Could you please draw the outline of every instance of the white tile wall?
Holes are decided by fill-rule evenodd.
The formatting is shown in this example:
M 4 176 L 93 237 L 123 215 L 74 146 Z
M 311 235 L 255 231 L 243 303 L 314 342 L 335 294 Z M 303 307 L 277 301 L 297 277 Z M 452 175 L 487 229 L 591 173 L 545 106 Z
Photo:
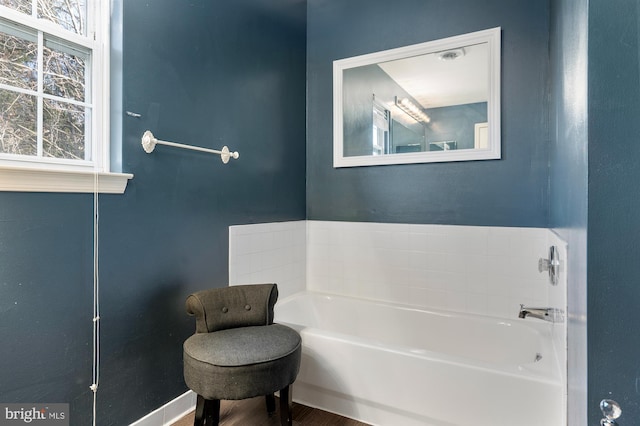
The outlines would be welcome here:
M 307 225 L 307 288 L 311 290 L 389 301 L 425 307 L 489 315 L 513 317 L 517 313 L 520 303 L 531 306 L 548 306 L 550 286 L 546 275 L 537 272 L 538 259 L 547 255 L 550 231 L 546 229 L 433 225 L 389 224 L 309 221 Z
M 230 227 L 229 256 L 230 284 L 278 282 L 281 298 L 305 289 L 447 310 L 513 318 L 517 314 L 520 303 L 530 306 L 566 306 L 566 286 L 551 287 L 546 273 L 537 272 L 538 258 L 547 257 L 549 245 L 556 244 L 561 250 L 561 259 L 566 259 L 566 246 L 552 231 L 539 228 L 519 228 L 314 221 L 289 222 L 234 226 Z
M 284 222 L 233 226 L 229 228 L 229 285 L 277 282 L 280 299 L 297 292 L 305 290 L 306 270 L 306 221 Z

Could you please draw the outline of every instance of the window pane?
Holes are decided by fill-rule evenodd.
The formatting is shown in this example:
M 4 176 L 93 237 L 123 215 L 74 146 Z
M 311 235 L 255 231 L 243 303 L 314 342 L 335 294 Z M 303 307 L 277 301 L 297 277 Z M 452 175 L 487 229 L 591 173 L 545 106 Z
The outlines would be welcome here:
M 0 5 L 2 5 L 18 11 L 24 13 L 31 15 L 32 11 L 32 0 L 0 0 Z
M 37 155 L 37 138 L 36 134 L 37 122 L 37 101 L 35 96 L 28 95 L 0 89 L 0 153 L 27 155 Z
M 44 156 L 57 158 L 85 160 L 85 129 L 88 128 L 85 117 L 85 107 L 45 99 L 43 109 L 43 144 Z
M 38 18 L 46 19 L 55 23 L 66 29 L 75 33 L 85 35 L 86 9 L 86 0 L 38 0 L 37 4 L 38 10 Z
M 37 90 L 37 43 L 18 36 L 19 31 L 13 31 L 8 27 L 2 26 L 0 29 L 0 83 L 1 83 L 25 89 Z
M 86 63 L 84 58 L 87 55 L 77 54 L 71 49 L 61 49 L 62 46 L 58 43 L 46 41 L 43 51 L 44 77 L 44 92 L 53 95 L 83 101 L 85 100 L 85 81 Z

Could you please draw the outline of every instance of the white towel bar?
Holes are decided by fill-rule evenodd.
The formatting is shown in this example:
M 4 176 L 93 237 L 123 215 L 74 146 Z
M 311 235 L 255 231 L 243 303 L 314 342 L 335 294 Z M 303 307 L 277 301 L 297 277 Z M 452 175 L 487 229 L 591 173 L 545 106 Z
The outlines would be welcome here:
M 228 163 L 230 158 L 239 159 L 239 152 L 230 152 L 227 146 L 225 146 L 220 150 L 216 150 L 167 141 L 159 140 L 155 138 L 151 131 L 148 130 L 144 132 L 142 139 L 142 145 L 145 152 L 149 153 L 153 152 L 157 144 L 198 151 L 211 153 L 220 155 L 221 159 L 224 164 Z

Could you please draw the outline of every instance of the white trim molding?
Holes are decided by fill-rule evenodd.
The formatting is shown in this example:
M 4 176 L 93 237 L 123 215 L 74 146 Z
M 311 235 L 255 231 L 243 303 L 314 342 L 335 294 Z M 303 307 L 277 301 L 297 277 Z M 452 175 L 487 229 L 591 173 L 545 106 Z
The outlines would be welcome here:
M 494 28 L 446 38 L 337 60 L 333 61 L 333 168 L 347 167 L 460 161 L 493 160 L 501 158 L 501 94 L 501 27 Z M 379 155 L 345 155 L 344 124 L 344 87 L 343 72 L 350 69 L 452 50 L 456 50 L 473 45 L 487 44 L 487 54 L 486 65 L 488 70 L 487 91 L 487 135 L 487 147 L 480 148 L 398 153 Z
M 45 170 L 32 168 L 0 167 L 0 191 L 31 192 L 52 192 L 75 193 L 93 193 L 96 185 L 96 173 L 89 171 Z M 128 180 L 133 178 L 133 174 L 121 173 L 97 173 L 97 192 L 102 193 L 123 194 L 126 188 Z
M 189 390 L 183 394 L 165 404 L 165 405 L 157 409 L 131 424 L 128 426 L 157 426 L 161 425 L 166 426 L 170 426 L 188 414 L 195 409 L 197 396 L 193 391 Z

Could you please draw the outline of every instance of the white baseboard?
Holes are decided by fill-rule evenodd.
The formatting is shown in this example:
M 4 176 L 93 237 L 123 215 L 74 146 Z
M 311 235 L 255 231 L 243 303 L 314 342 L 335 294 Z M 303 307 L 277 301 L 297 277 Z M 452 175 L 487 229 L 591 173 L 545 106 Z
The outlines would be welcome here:
M 165 426 L 169 426 L 195 409 L 196 401 L 196 394 L 192 391 L 188 391 L 178 397 L 133 423 L 129 426 L 157 426 L 161 425 Z

